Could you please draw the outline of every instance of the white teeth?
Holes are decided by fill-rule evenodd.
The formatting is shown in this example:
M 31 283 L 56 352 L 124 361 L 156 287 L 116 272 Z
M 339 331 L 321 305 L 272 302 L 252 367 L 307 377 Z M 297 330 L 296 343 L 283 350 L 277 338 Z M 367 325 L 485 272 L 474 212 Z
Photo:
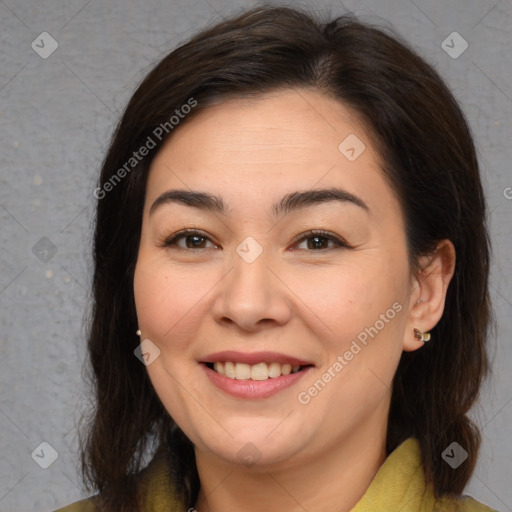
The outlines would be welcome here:
M 250 369 L 250 378 L 253 380 L 267 380 L 269 377 L 268 367 L 266 363 L 258 363 L 260 364 L 253 365 Z
M 221 375 L 223 375 L 225 374 L 223 362 L 216 362 L 215 361 L 214 366 L 215 371 Z
M 290 365 L 292 364 L 283 364 L 281 368 L 281 372 L 283 375 L 287 375 L 291 373 L 292 366 Z
M 281 366 L 278 362 L 274 362 L 270 364 L 268 374 L 270 378 L 275 378 L 280 376 L 281 374 Z
M 236 379 L 241 380 L 245 380 L 250 379 L 251 375 L 251 368 L 248 364 L 240 363 L 236 363 L 235 368 L 235 375 Z
M 235 379 L 235 364 L 232 362 L 225 362 L 224 365 L 224 371 L 225 376 L 230 378 Z
M 266 380 L 269 378 L 276 378 L 282 375 L 287 375 L 299 371 L 301 365 L 282 364 L 275 362 L 268 364 L 263 362 L 254 365 L 250 365 L 245 363 L 236 363 L 229 361 L 224 362 L 215 362 L 213 365 L 214 370 L 218 373 L 232 379 L 243 380 L 250 380 L 248 379 L 259 381 Z

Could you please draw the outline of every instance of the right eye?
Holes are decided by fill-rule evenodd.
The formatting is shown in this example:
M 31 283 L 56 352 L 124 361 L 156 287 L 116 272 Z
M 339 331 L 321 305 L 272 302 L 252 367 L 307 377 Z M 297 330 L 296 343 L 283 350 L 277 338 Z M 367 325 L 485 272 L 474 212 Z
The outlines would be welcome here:
M 179 232 L 166 239 L 162 244 L 162 246 L 168 248 L 175 247 L 181 250 L 208 249 L 212 247 L 217 249 L 217 247 L 209 238 L 199 231 L 188 229 Z M 210 242 L 211 247 L 206 246 Z

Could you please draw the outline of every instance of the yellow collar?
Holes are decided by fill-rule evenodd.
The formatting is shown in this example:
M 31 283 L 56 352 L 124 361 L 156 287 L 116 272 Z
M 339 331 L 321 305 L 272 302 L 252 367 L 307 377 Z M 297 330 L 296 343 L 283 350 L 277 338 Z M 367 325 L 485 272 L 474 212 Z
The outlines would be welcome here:
M 421 454 L 419 442 L 412 437 L 406 440 L 390 454 L 373 479 L 370 486 L 351 512 L 393 512 L 397 511 L 406 512 L 419 511 L 424 512 L 441 510 L 445 512 L 455 511 L 474 512 L 493 512 L 491 509 L 468 497 L 464 497 L 459 500 L 449 497 L 436 501 L 431 487 L 426 485 L 423 469 L 421 463 Z M 149 488 L 146 512 L 167 510 L 172 511 L 180 509 L 174 498 L 169 483 L 170 479 L 164 460 L 159 458 L 153 460 L 147 469 L 149 480 Z
M 427 485 L 421 461 L 421 449 L 417 439 L 410 437 L 397 447 L 388 457 L 375 476 L 367 490 L 351 512 L 440 512 L 492 512 L 494 511 L 471 498 L 463 496 L 459 499 L 448 496 L 436 500 L 431 485 Z
M 406 440 L 389 455 L 375 476 L 366 492 L 350 512 L 494 512 L 494 510 L 469 497 L 458 498 L 446 496 L 436 501 L 431 487 L 426 484 L 421 463 L 421 452 L 418 440 L 411 437 Z M 180 512 L 188 507 L 179 504 L 173 494 L 169 470 L 163 452 L 158 451 L 141 475 L 139 488 L 145 504 L 142 512 Z M 94 510 L 89 498 L 64 508 L 59 512 L 86 512 Z

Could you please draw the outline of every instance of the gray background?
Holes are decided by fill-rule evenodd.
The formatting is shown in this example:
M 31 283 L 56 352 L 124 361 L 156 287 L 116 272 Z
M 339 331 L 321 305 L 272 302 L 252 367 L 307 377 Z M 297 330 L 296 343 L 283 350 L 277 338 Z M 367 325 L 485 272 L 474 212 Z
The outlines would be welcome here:
M 76 421 L 87 402 L 81 374 L 85 354 L 82 316 L 87 304 L 91 273 L 91 222 L 95 201 L 92 194 L 99 168 L 116 121 L 139 79 L 165 54 L 201 27 L 257 3 L 231 0 L 70 1 L 0 0 L 0 341 L 0 511 L 48 511 L 86 496 L 81 490 L 78 472 Z M 509 369 L 512 365 L 511 225 L 512 219 L 511 127 L 512 111 L 512 4 L 510 0 L 455 0 L 447 2 L 412 0 L 341 1 L 294 2 L 337 15 L 350 10 L 370 22 L 388 21 L 444 75 L 469 118 L 476 139 L 488 200 L 494 251 L 491 289 L 498 322 L 497 336 L 492 341 L 494 375 L 473 415 L 483 427 L 483 446 L 478 466 L 466 492 L 501 511 L 512 510 L 510 462 L 512 458 L 512 389 Z M 58 42 L 58 49 L 44 60 L 30 45 L 45 30 Z M 45 470 L 30 456 L 43 441 L 50 444 L 59 457 Z M 457 58 L 451 57 L 441 44 L 455 30 L 470 46 Z M 48 448 L 38 460 L 50 461 Z M 448 39 L 455 50 L 463 47 Z

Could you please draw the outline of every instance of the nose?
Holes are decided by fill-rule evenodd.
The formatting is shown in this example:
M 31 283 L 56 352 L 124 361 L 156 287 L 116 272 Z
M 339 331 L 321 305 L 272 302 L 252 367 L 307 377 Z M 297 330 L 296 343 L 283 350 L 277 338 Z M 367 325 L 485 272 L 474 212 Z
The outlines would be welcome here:
M 280 279 L 276 277 L 279 273 L 270 260 L 262 254 L 254 261 L 249 263 L 235 253 L 232 269 L 221 282 L 212 309 L 216 321 L 226 324 L 235 324 L 241 329 L 247 331 L 255 331 L 274 325 L 283 325 L 291 318 L 291 302 L 290 292 Z

